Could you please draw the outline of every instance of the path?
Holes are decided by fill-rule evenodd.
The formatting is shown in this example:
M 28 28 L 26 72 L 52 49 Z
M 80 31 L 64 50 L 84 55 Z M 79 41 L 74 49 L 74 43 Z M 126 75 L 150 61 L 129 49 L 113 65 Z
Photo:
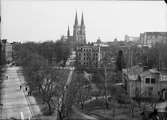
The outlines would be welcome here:
M 22 84 L 17 73 L 17 72 L 19 69 L 19 67 L 7 67 L 6 72 L 4 74 L 2 86 L 2 101 L 3 105 L 2 112 L 2 119 L 8 119 L 12 118 L 23 119 L 28 119 L 32 117 L 33 115 L 32 113 L 30 101 L 26 98 L 25 92 L 22 87 L 21 91 L 20 89 L 20 85 Z

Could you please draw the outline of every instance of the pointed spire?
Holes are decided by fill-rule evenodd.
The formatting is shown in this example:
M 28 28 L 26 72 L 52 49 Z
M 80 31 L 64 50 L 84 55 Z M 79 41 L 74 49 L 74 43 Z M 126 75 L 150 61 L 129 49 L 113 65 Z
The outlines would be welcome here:
M 84 21 L 83 12 L 82 13 L 81 24 L 81 26 L 84 25 Z
M 77 14 L 77 10 L 76 12 L 75 21 L 75 25 L 78 25 L 78 21 Z
M 68 24 L 68 29 L 67 34 L 68 38 L 70 35 L 70 31 L 69 26 Z

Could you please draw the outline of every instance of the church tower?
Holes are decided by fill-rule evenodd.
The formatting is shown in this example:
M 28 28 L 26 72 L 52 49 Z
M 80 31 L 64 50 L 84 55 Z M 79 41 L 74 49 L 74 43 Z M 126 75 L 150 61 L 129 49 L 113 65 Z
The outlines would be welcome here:
M 67 36 L 68 40 L 70 36 L 70 30 L 68 25 Z
M 76 11 L 75 20 L 75 21 L 73 29 L 73 41 L 75 46 L 78 46 L 86 44 L 86 40 L 85 27 L 83 15 L 83 14 L 82 12 L 81 25 L 78 24 L 77 12 Z
M 80 29 L 81 37 L 80 35 L 81 39 L 81 44 L 86 44 L 86 40 L 85 27 L 83 14 L 82 12 L 81 24 Z
M 74 43 L 78 44 L 77 43 L 79 39 L 79 36 L 80 32 L 78 22 L 77 11 L 75 17 L 75 22 L 73 28 L 73 35 Z

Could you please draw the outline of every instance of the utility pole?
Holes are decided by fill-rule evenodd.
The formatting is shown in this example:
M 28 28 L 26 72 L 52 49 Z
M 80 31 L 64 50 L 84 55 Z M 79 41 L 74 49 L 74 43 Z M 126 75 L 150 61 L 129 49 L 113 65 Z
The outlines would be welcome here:
M 108 105 L 107 92 L 107 72 L 105 64 L 104 66 L 104 74 L 105 86 L 105 100 L 106 104 L 106 108 L 107 110 L 109 106 Z

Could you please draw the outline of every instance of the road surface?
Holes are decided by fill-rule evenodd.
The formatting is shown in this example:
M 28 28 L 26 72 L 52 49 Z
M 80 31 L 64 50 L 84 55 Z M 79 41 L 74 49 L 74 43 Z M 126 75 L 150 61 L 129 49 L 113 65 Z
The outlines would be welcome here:
M 7 67 L 6 72 L 4 74 L 2 86 L 2 101 L 3 105 L 2 112 L 2 119 L 8 119 L 12 118 L 23 119 L 27 119 L 32 117 L 32 114 L 30 109 L 29 104 L 25 96 L 25 92 L 24 94 L 23 89 L 20 90 L 20 87 L 21 83 L 18 76 L 17 71 L 20 68 L 16 67 Z

